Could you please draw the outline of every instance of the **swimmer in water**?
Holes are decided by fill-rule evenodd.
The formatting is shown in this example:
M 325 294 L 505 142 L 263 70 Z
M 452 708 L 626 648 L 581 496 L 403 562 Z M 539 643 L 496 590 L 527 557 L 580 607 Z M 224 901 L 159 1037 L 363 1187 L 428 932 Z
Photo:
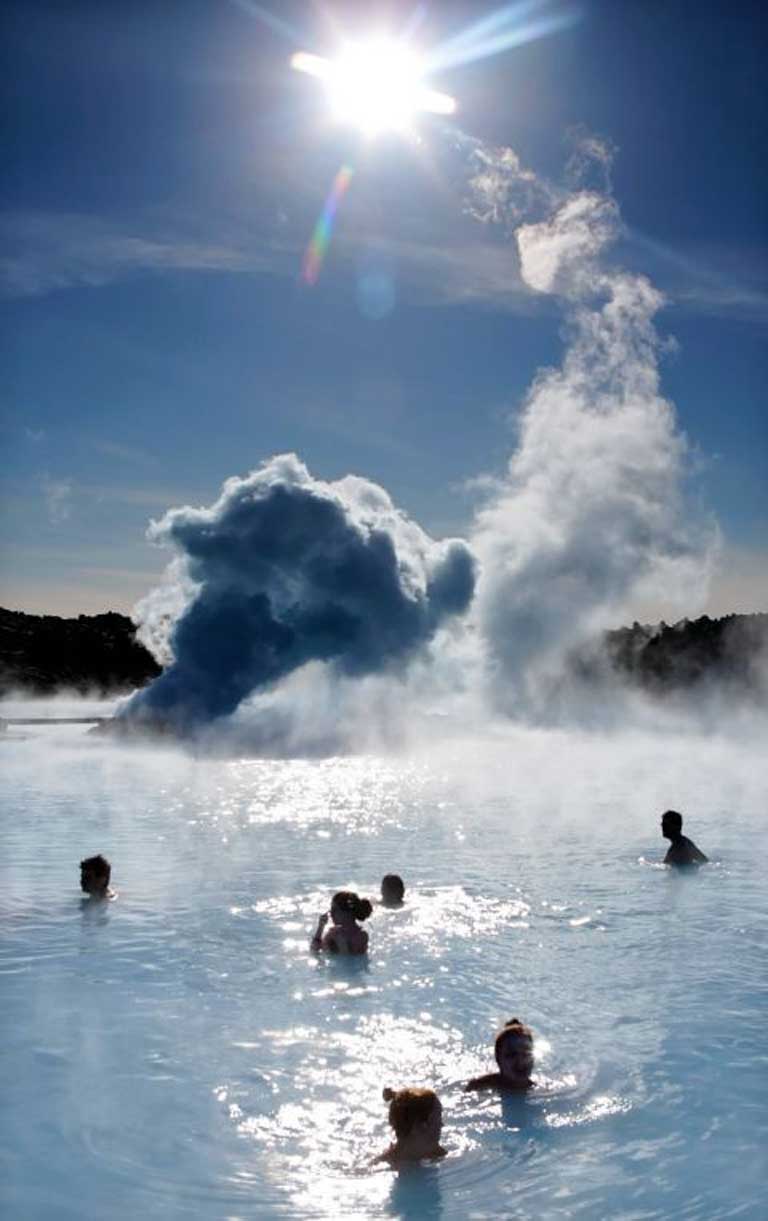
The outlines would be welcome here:
M 372 905 L 368 899 L 359 897 L 355 892 L 342 891 L 335 894 L 331 902 L 330 913 L 324 913 L 320 916 L 316 930 L 311 941 L 311 949 L 316 951 L 325 950 L 334 953 L 360 955 L 366 953 L 368 948 L 368 933 L 359 927 L 357 921 L 366 920 L 372 913 Z M 325 931 L 330 918 L 331 927 Z
M 405 887 L 402 879 L 399 875 L 393 874 L 388 874 L 383 877 L 381 884 L 381 902 L 383 906 L 394 908 L 399 907 L 403 905 Z
M 677 866 L 696 865 L 707 863 L 709 859 L 689 838 L 682 834 L 682 816 L 678 811 L 668 810 L 662 815 L 661 824 L 662 835 L 671 841 L 664 859 L 664 864 Z
M 385 1151 L 376 1158 L 374 1162 L 386 1162 L 394 1166 L 406 1162 L 440 1158 L 446 1156 L 446 1151 L 439 1143 L 442 1126 L 442 1105 L 433 1090 L 424 1088 L 407 1088 L 395 1091 L 386 1087 L 383 1092 L 384 1101 L 389 1103 L 389 1122 L 395 1133 L 395 1140 Z
M 505 1024 L 496 1036 L 494 1050 L 499 1071 L 471 1079 L 464 1087 L 465 1092 L 489 1088 L 505 1091 L 526 1091 L 535 1085 L 530 1076 L 534 1063 L 534 1048 L 532 1031 L 515 1017 Z
M 100 854 L 89 858 L 83 859 L 80 863 L 80 881 L 81 889 L 93 900 L 106 900 L 116 898 L 116 894 L 109 886 L 111 874 L 111 866 L 108 860 Z

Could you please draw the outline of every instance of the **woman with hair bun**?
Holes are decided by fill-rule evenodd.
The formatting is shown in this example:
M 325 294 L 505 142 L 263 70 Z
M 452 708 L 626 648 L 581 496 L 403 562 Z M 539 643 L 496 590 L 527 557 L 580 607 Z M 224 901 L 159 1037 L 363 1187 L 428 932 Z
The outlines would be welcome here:
M 368 933 L 356 923 L 365 920 L 371 915 L 373 908 L 369 900 L 349 891 L 335 893 L 331 902 L 330 913 L 324 913 L 320 916 L 316 930 L 311 941 L 311 949 L 316 951 L 323 950 L 333 953 L 358 955 L 366 953 L 368 948 Z M 325 931 L 330 918 L 331 927 Z
M 494 1052 L 499 1071 L 474 1078 L 464 1086 L 464 1092 L 492 1088 L 504 1091 L 524 1091 L 530 1089 L 534 1084 L 530 1077 L 534 1063 L 534 1047 L 532 1030 L 516 1018 L 512 1018 L 497 1033 L 494 1045 Z
M 389 1103 L 389 1122 L 395 1132 L 395 1139 L 388 1149 L 376 1158 L 375 1162 L 387 1162 L 393 1165 L 408 1161 L 415 1161 L 428 1158 L 440 1158 L 446 1155 L 446 1151 L 439 1143 L 442 1126 L 442 1105 L 433 1090 L 424 1088 L 407 1088 L 396 1091 L 386 1087 L 383 1091 L 384 1101 Z

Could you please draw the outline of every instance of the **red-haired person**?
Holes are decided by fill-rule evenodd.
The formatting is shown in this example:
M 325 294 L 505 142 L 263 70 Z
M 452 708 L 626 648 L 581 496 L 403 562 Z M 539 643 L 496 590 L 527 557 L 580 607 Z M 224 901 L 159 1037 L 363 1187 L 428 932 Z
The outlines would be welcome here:
M 494 1052 L 499 1071 L 471 1079 L 464 1087 L 465 1091 L 481 1090 L 488 1088 L 504 1091 L 524 1091 L 530 1089 L 534 1084 L 531 1078 L 534 1062 L 534 1047 L 532 1030 L 514 1017 L 500 1029 L 495 1038 Z
M 384 1101 L 389 1103 L 389 1122 L 394 1131 L 395 1139 L 388 1149 L 376 1158 L 375 1162 L 387 1162 L 392 1165 L 421 1160 L 443 1158 L 447 1152 L 439 1143 L 442 1127 L 442 1105 L 433 1090 L 424 1088 L 405 1088 L 397 1091 L 387 1088 L 383 1092 Z
M 331 902 L 330 913 L 324 913 L 320 916 L 317 927 L 310 944 L 311 949 L 315 951 L 324 950 L 332 953 L 358 955 L 365 954 L 368 948 L 368 933 L 358 925 L 358 921 L 366 920 L 373 911 L 372 905 L 368 899 L 359 897 L 355 892 L 344 891 L 335 893 Z M 331 923 L 327 929 L 329 919 Z

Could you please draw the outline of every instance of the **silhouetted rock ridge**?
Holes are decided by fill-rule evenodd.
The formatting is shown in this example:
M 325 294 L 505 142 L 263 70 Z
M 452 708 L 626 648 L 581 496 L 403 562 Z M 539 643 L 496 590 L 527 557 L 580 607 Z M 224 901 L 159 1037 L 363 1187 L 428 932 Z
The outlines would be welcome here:
M 603 638 L 603 651 L 612 670 L 625 680 L 653 694 L 693 690 L 707 683 L 735 693 L 754 694 L 765 693 L 768 679 L 768 613 L 734 614 L 717 619 L 704 616 L 692 621 L 685 619 L 671 626 L 663 622 L 656 626 L 642 625 L 636 622 L 631 627 L 606 632 Z
M 135 640 L 135 626 L 128 617 L 115 612 L 72 618 L 33 615 L 0 608 L 0 696 L 16 691 L 39 695 L 48 695 L 63 689 L 89 694 L 112 695 L 141 687 L 160 673 L 160 667 L 148 651 Z

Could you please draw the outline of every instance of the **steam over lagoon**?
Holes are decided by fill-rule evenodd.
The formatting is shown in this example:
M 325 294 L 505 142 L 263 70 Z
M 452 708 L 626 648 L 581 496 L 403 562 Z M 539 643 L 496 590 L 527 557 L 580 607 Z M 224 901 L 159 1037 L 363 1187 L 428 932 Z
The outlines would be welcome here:
M 482 735 L 433 737 L 405 752 L 308 760 L 194 759 L 174 749 L 116 748 L 73 727 L 32 731 L 27 740 L 2 742 L 6 789 L 1 888 L 4 1088 L 0 1141 L 5 1163 L 0 1199 L 7 1216 L 75 1218 L 278 1216 L 529 1217 L 646 1215 L 712 1218 L 760 1216 L 768 1129 L 764 1065 L 765 811 L 768 783 L 758 740 L 620 731 L 608 736 L 488 726 Z M 381 1088 L 415 1083 L 435 1088 L 444 1103 L 447 1162 L 397 1174 L 367 1166 L 388 1140 Z M 347 885 L 374 898 L 381 875 L 394 868 L 406 876 L 406 906 L 373 912 L 369 960 L 319 959 L 307 951 L 310 932 L 333 891 Z M 537 1089 L 524 1100 L 461 1093 L 462 1082 L 491 1066 L 494 1029 L 515 1014 L 535 1029 Z M 712 863 L 691 877 L 663 869 L 658 814 L 673 802 Z M 112 859 L 116 902 L 87 905 L 77 895 L 77 861 L 95 850 Z

